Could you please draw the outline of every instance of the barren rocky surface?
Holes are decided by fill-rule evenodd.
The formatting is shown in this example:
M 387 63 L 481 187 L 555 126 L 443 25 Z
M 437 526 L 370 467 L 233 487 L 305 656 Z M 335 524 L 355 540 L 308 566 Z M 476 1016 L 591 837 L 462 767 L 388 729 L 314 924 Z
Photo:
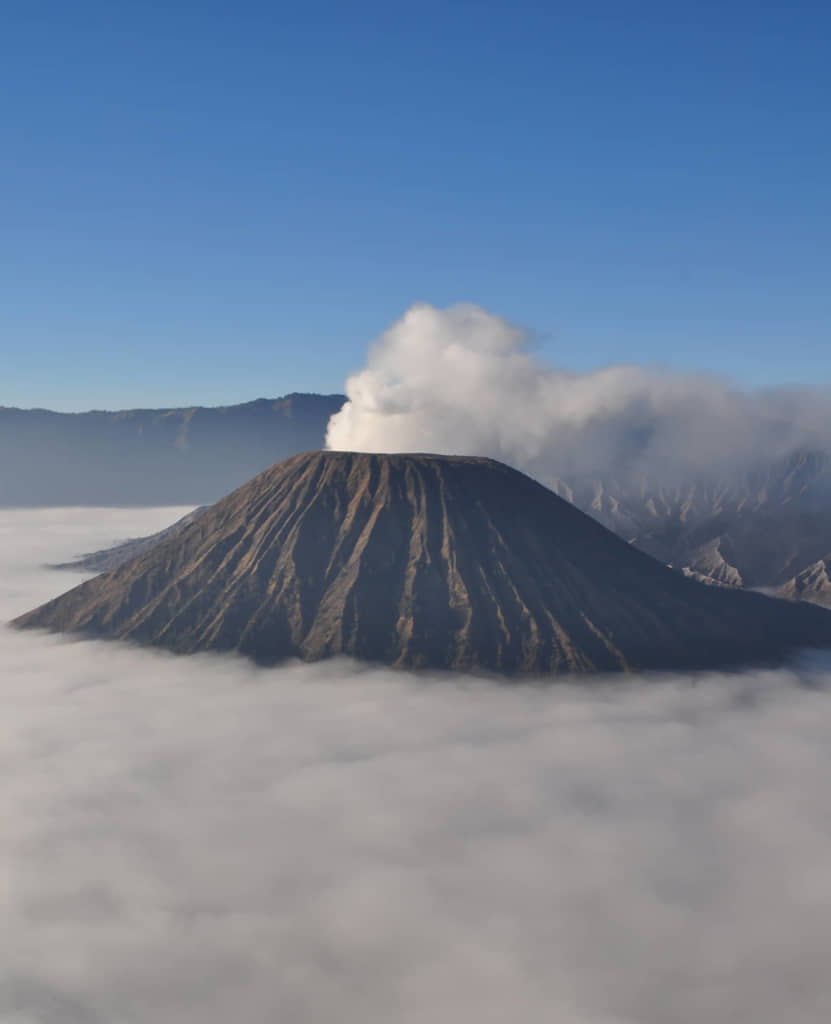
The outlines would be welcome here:
M 808 567 L 788 581 L 778 591 L 779 596 L 793 600 L 803 600 L 831 607 L 831 554 Z
M 344 654 L 371 661 L 419 667 L 545 673 L 582 672 L 652 668 L 692 668 L 778 659 L 801 645 L 831 646 L 831 618 L 824 610 L 693 582 L 640 552 L 530 478 L 499 463 L 480 458 L 316 452 L 293 457 L 270 468 L 209 509 L 185 529 L 127 563 L 82 585 L 17 620 L 18 625 L 125 639 L 180 651 L 238 651 L 266 664 L 291 657 L 313 660 Z

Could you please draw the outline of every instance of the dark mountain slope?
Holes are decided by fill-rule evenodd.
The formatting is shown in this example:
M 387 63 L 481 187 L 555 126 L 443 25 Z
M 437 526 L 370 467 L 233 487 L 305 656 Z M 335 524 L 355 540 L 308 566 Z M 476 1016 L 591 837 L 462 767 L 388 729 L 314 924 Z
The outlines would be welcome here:
M 342 406 L 344 396 L 292 394 L 277 400 L 262 399 L 237 406 L 70 414 L 46 411 L 0 408 L 0 506 L 205 504 L 213 501 L 278 460 L 301 451 L 323 446 L 328 418 Z
M 389 456 L 320 452 L 293 457 L 267 470 L 211 508 L 181 532 L 110 573 L 95 578 L 17 620 L 17 625 L 128 639 L 180 651 L 237 650 L 265 663 L 292 656 L 311 660 L 341 654 L 395 665 L 546 673 L 653 668 L 691 668 L 778 659 L 800 645 L 831 645 L 831 617 L 825 610 L 694 583 L 639 552 L 530 478 L 491 460 L 420 455 Z

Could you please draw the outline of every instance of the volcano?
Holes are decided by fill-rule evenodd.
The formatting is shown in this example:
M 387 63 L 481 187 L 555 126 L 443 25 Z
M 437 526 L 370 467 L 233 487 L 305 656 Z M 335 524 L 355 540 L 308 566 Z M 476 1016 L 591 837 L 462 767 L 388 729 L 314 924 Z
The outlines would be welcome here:
M 90 580 L 16 620 L 15 625 L 121 639 L 182 652 L 237 651 L 267 665 L 293 657 L 311 661 L 341 655 L 383 664 L 421 668 L 547 674 L 663 669 L 692 669 L 777 661 L 802 646 L 831 646 L 831 614 L 820 608 L 699 584 L 641 553 L 530 477 L 490 459 L 413 454 L 395 456 L 316 451 L 281 461 L 214 505 L 182 530 L 114 570 Z

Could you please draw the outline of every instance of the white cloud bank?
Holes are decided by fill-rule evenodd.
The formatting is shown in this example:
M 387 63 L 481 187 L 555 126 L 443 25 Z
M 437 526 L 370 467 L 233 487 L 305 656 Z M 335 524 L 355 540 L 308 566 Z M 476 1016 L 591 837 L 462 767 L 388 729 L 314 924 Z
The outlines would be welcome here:
M 544 1020 L 567 1024 L 694 1024 L 742 1020 L 762 1024 L 823 1024 L 831 1018 L 828 953 L 831 943 L 831 694 L 831 668 L 821 666 L 729 677 L 676 678 L 597 689 L 502 687 L 468 680 L 432 680 L 340 663 L 262 672 L 234 658 L 177 658 L 105 643 L 72 642 L 0 629 L 0 1019 L 6 1024 L 221 1024 L 229 1022 L 481 1024 Z M 0 613 L 7 618 L 69 583 L 68 577 L 31 568 L 173 520 L 180 511 L 126 513 L 116 530 L 107 512 L 0 512 Z
M 525 332 L 479 307 L 465 304 L 441 310 L 425 304 L 414 306 L 370 347 L 366 367 L 346 380 L 347 405 L 330 420 L 326 444 L 333 449 L 387 452 L 408 451 L 488 455 L 543 477 L 576 473 L 622 474 L 645 471 L 661 481 L 753 462 L 757 458 L 787 454 L 797 447 L 831 447 L 831 404 L 825 396 L 805 391 L 742 392 L 717 377 L 648 370 L 634 366 L 614 366 L 579 375 L 543 364 L 529 349 Z

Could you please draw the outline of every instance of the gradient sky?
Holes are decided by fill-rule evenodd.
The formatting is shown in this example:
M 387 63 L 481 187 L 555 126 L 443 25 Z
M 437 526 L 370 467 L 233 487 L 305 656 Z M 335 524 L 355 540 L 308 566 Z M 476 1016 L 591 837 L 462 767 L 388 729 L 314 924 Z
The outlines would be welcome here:
M 467 3 L 198 2 L 5 0 L 0 24 L 0 404 L 70 409 L 231 402 L 296 390 L 340 391 L 346 373 L 363 365 L 365 346 L 413 301 L 474 301 L 530 328 L 547 359 L 576 369 L 623 361 L 717 370 L 747 385 L 831 384 L 831 7 L 826 3 Z

